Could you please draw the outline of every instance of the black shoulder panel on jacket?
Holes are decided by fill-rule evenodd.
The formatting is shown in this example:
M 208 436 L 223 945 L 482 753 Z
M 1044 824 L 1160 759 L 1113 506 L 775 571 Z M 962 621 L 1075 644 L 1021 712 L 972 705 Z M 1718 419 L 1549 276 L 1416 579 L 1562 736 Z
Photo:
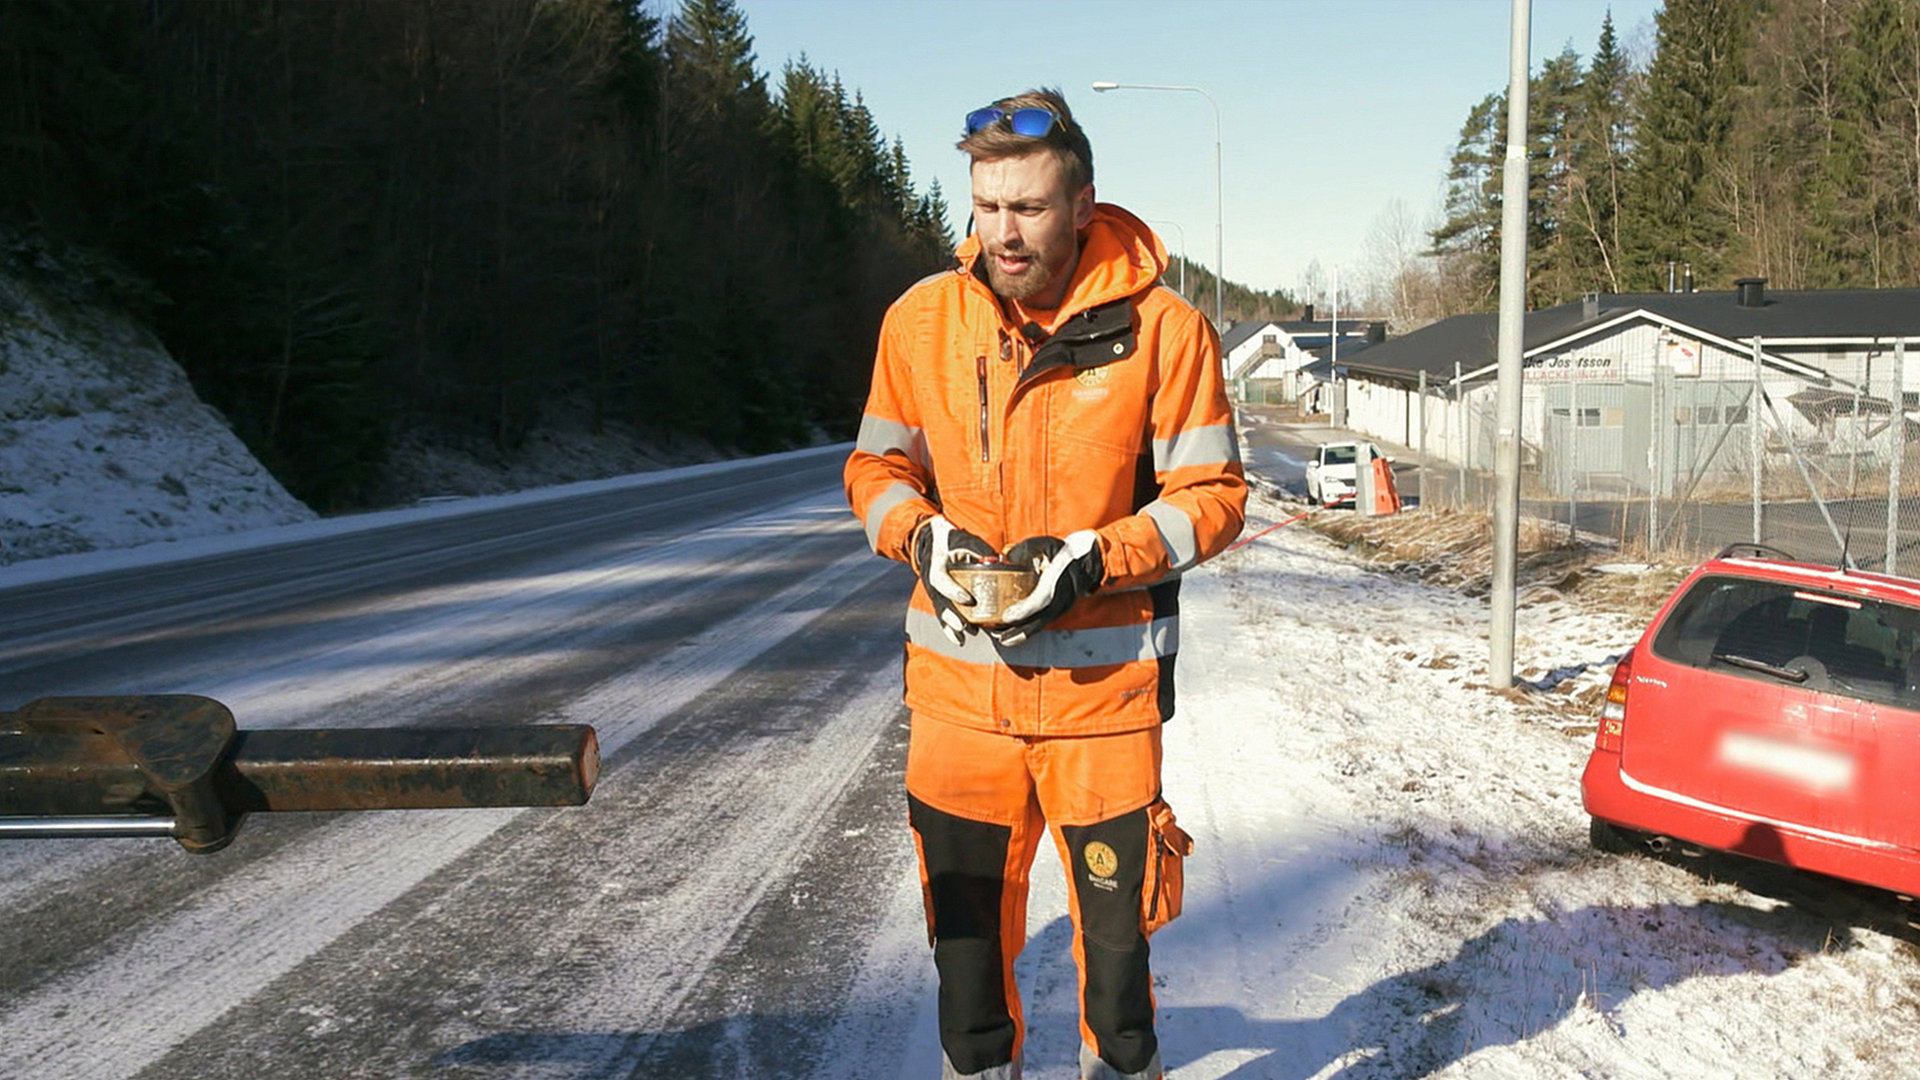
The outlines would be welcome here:
M 1074 315 L 1036 350 L 1031 362 L 1021 376 L 1022 383 L 1054 367 L 1092 368 L 1130 357 L 1137 349 L 1136 315 L 1133 299 L 1129 297 L 1098 305 Z

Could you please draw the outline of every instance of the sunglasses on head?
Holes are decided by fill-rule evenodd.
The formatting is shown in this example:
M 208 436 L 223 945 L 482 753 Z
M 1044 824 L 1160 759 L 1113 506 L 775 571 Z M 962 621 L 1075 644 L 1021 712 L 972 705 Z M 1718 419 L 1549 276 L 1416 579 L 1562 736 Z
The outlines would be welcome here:
M 1005 122 L 1015 134 L 1028 137 L 1045 137 L 1059 121 L 1057 114 L 1048 109 L 1036 107 L 1019 108 L 1010 112 L 997 107 L 985 107 L 971 112 L 966 116 L 965 125 L 966 134 L 971 135 L 994 124 Z

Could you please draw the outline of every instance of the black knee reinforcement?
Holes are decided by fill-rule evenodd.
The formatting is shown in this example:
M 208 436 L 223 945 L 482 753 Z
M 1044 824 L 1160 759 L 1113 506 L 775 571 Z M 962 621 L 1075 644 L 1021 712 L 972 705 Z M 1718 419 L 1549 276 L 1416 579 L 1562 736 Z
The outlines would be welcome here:
M 978 1072 L 1012 1061 L 1015 1031 L 1005 992 L 1006 983 L 1001 941 L 1001 906 L 1011 829 L 1006 826 L 967 820 L 938 810 L 908 795 L 910 824 L 918 837 L 925 865 L 936 968 L 939 975 L 939 1009 L 941 1041 L 949 1061 L 962 1075 Z
M 1142 928 L 1142 892 L 1149 849 L 1149 823 L 1145 808 L 1094 825 L 1061 827 L 1073 862 L 1071 873 L 1081 915 L 1085 961 L 1085 1018 L 1097 1041 L 1098 1054 L 1123 1074 L 1145 1070 L 1156 1052 L 1148 943 Z

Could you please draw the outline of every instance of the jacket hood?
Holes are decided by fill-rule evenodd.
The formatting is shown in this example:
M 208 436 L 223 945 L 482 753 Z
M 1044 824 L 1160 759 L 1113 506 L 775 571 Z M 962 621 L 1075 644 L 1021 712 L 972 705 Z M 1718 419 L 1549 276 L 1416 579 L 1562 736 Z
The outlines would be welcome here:
M 1080 232 L 1080 257 L 1060 310 L 1063 315 L 1142 292 L 1157 282 L 1169 266 L 1168 252 L 1159 237 L 1142 221 L 1124 209 L 1113 204 L 1097 203 L 1090 224 Z M 977 232 L 967 235 L 954 252 L 966 274 L 975 274 L 983 248 Z

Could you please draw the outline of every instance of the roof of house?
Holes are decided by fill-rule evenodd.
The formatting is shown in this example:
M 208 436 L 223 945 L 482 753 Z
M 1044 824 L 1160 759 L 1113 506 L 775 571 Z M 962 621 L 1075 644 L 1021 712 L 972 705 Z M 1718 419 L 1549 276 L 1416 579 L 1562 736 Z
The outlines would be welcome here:
M 1375 345 L 1362 360 L 1348 362 L 1355 371 L 1411 381 L 1424 371 L 1432 382 L 1449 381 L 1457 372 L 1466 373 L 1478 370 L 1497 356 L 1497 315 L 1490 313 L 1474 313 L 1451 317 L 1409 333 Z M 1538 316 L 1547 312 L 1529 313 L 1527 321 L 1527 344 L 1531 346 Z
M 1743 340 L 1756 336 L 1771 338 L 1852 338 L 1920 336 L 1920 289 L 1764 290 L 1764 304 L 1747 308 L 1736 302 L 1736 292 L 1656 293 L 1608 295 L 1600 296 L 1601 313 L 1637 306 L 1728 339 Z
M 1305 335 L 1329 336 L 1336 325 L 1336 320 L 1330 319 L 1315 319 L 1311 320 L 1286 322 L 1277 324 L 1283 331 L 1296 338 Z M 1368 327 L 1379 320 L 1365 318 L 1345 318 L 1337 321 L 1342 336 L 1364 336 Z
M 1322 343 L 1331 336 L 1335 324 L 1330 320 L 1280 322 L 1269 320 L 1245 320 L 1234 323 L 1222 334 L 1222 351 L 1229 352 L 1267 328 L 1276 329 L 1284 333 L 1297 345 L 1307 347 L 1305 339 L 1317 337 Z M 1344 320 L 1338 323 L 1342 339 L 1362 337 L 1374 320 Z
M 1757 336 L 1771 339 L 1920 337 L 1920 289 L 1765 291 L 1765 303 L 1752 307 L 1739 305 L 1737 292 L 1602 294 L 1591 309 L 1583 300 L 1525 313 L 1522 351 L 1531 353 L 1634 317 L 1653 317 L 1735 343 Z M 1497 315 L 1491 312 L 1455 316 L 1375 346 L 1351 366 L 1357 371 L 1410 382 L 1424 370 L 1432 381 L 1450 381 L 1457 369 L 1467 376 L 1489 372 L 1497 358 Z
M 1223 354 L 1229 352 L 1251 338 L 1265 328 L 1277 326 L 1278 324 L 1264 320 L 1244 320 L 1230 325 L 1221 337 L 1221 346 Z

